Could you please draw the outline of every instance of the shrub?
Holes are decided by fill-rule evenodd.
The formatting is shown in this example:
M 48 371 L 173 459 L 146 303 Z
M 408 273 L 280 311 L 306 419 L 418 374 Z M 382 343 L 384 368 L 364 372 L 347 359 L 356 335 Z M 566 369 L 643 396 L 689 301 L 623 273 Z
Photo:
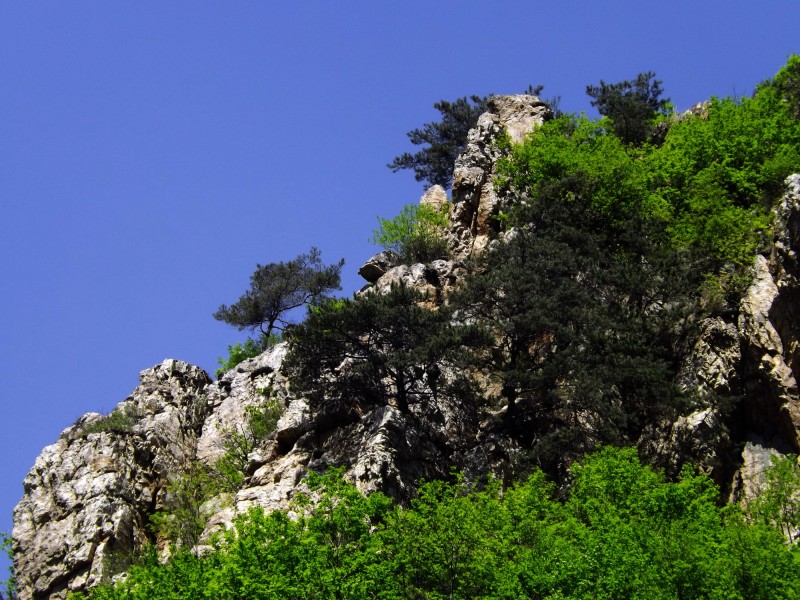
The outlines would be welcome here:
M 155 512 L 150 518 L 152 527 L 156 534 L 166 539 L 175 546 L 190 548 L 197 544 L 211 514 L 204 507 L 204 502 L 217 492 L 213 474 L 207 466 L 199 461 L 193 461 L 185 472 L 172 478 L 166 486 L 167 493 L 162 510 Z
M 225 453 L 214 465 L 213 470 L 219 490 L 225 492 L 234 492 L 240 490 L 244 481 L 246 468 L 249 462 L 249 455 L 259 444 L 275 431 L 279 419 L 282 413 L 282 406 L 277 398 L 271 397 L 260 405 L 250 406 L 245 409 L 245 422 L 243 426 L 223 432 L 223 445 Z
M 238 342 L 233 345 L 228 346 L 228 358 L 218 357 L 218 363 L 221 367 L 215 372 L 218 379 L 223 373 L 232 369 L 239 364 L 250 358 L 254 358 L 279 341 L 280 337 L 272 335 L 268 338 L 263 336 L 258 340 L 248 338 L 244 343 Z
M 428 205 L 415 205 L 411 204 L 403 207 L 399 215 L 391 219 L 384 219 L 378 216 L 379 228 L 373 232 L 370 242 L 396 254 L 403 260 L 407 262 L 426 262 L 448 256 L 447 244 L 443 234 L 444 228 L 448 225 L 447 212 L 447 206 L 440 211 Z
M 84 425 L 79 434 L 83 436 L 93 433 L 105 432 L 126 433 L 131 433 L 134 427 L 143 415 L 142 411 L 139 408 L 132 405 L 127 405 L 121 410 L 117 408 L 110 413 L 95 421 Z

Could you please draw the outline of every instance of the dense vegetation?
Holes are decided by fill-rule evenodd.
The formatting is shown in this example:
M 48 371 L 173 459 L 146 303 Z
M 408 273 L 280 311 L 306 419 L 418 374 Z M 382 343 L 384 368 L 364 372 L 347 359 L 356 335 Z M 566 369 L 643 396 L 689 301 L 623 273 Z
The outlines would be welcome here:
M 751 507 L 721 506 L 719 490 L 690 467 L 664 474 L 640 463 L 633 446 L 647 425 L 670 421 L 692 409 L 695 400 L 675 386 L 681 342 L 703 314 L 732 312 L 748 280 L 750 264 L 770 236 L 769 213 L 789 173 L 800 171 L 800 58 L 794 57 L 750 98 L 714 98 L 685 115 L 670 114 L 659 83 L 649 72 L 632 81 L 587 88 L 603 118 L 561 115 L 544 124 L 519 145 L 504 144 L 497 183 L 515 208 L 496 216 L 506 231 L 505 240 L 471 262 L 462 285 L 444 302 L 400 286 L 350 299 L 325 298 L 334 285 L 329 278 L 316 296 L 306 296 L 312 286 L 301 283 L 302 303 L 310 302 L 307 320 L 285 331 L 291 349 L 284 365 L 295 390 L 307 395 L 316 414 L 340 414 L 389 403 L 413 420 L 416 407 L 441 395 L 490 409 L 528 453 L 527 480 L 505 488 L 498 482 L 428 482 L 409 506 L 398 506 L 379 493 L 364 497 L 334 473 L 308 476 L 313 497 L 296 502 L 296 520 L 283 513 L 249 512 L 199 556 L 187 549 L 196 538 L 170 537 L 178 543 L 170 561 L 161 565 L 154 549 L 142 555 L 124 582 L 92 591 L 91 598 L 248 598 L 659 598 L 780 599 L 800 596 L 800 556 L 791 534 L 800 522 L 796 505 L 800 479 L 796 462 L 778 460 Z M 442 246 L 435 227 L 420 229 L 427 216 L 409 212 L 382 222 L 375 241 L 414 260 L 436 259 Z M 235 307 L 221 307 L 219 317 L 239 327 L 273 327 L 294 303 L 279 304 L 277 312 L 250 310 L 262 289 L 272 290 L 273 279 L 253 277 L 253 289 Z M 451 109 L 462 111 L 458 126 L 472 119 L 476 105 L 444 106 L 442 127 L 427 127 L 431 144 L 443 140 L 451 153 L 467 132 L 449 122 Z M 392 167 L 414 169 L 421 180 L 440 176 L 444 158 L 422 154 Z M 229 492 L 243 483 L 236 466 L 252 437 L 231 437 Z M 175 511 L 165 525 L 182 521 Z M 320 263 L 303 264 L 322 274 Z
M 205 554 L 180 551 L 164 566 L 153 549 L 144 552 L 123 583 L 91 591 L 90 599 L 235 600 L 336 598 L 343 599 L 464 598 L 609 599 L 615 598 L 780 600 L 797 598 L 800 593 L 800 554 L 767 519 L 756 519 L 736 507 L 719 507 L 718 492 L 708 478 L 686 470 L 675 483 L 640 463 L 634 450 L 604 449 L 573 465 L 568 497 L 564 501 L 553 498 L 554 486 L 538 471 L 524 482 L 503 491 L 495 480 L 477 488 L 462 481 L 424 483 L 410 507 L 397 506 L 379 492 L 365 497 L 333 471 L 324 476 L 310 475 L 311 498 L 296 501 L 296 520 L 283 513 L 254 510 L 238 519 L 235 528 L 219 537 Z

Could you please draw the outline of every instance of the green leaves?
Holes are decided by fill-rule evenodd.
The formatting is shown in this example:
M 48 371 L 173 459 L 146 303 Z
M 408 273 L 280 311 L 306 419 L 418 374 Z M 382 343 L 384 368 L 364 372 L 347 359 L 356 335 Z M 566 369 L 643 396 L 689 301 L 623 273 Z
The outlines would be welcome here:
M 279 339 L 273 335 L 274 341 L 262 336 L 261 340 L 256 340 L 252 338 L 248 338 L 244 343 L 238 342 L 232 345 L 228 345 L 228 358 L 218 357 L 218 363 L 221 367 L 215 371 L 218 379 L 222 374 L 248 359 L 258 356 L 266 350 L 269 344 Z
M 764 524 L 780 531 L 790 545 L 795 540 L 795 536 L 800 526 L 800 466 L 796 455 L 788 455 L 783 457 L 771 456 L 771 467 L 764 472 L 764 481 L 756 487 L 756 495 L 747 506 L 749 516 L 752 521 Z
M 563 116 L 539 127 L 499 165 L 501 180 L 526 201 L 544 196 L 570 202 L 582 200 L 607 217 L 612 225 L 634 210 L 644 217 L 661 221 L 666 228 L 666 242 L 680 251 L 700 252 L 715 263 L 714 271 L 729 263 L 745 271 L 769 235 L 769 208 L 783 192 L 785 176 L 800 170 L 800 123 L 795 115 L 800 58 L 793 56 L 772 82 L 763 83 L 752 98 L 714 98 L 694 114 L 679 115 L 663 121 L 663 142 L 658 147 L 637 141 L 638 147 L 626 145 L 627 137 L 619 131 L 620 120 L 611 114 L 613 105 L 600 112 L 612 118 L 592 121 L 584 117 Z M 600 97 L 632 98 L 654 114 L 663 109 L 655 89 L 648 90 L 646 80 L 616 91 L 607 85 L 590 89 Z
M 425 263 L 449 255 L 444 233 L 447 224 L 447 205 L 440 211 L 428 205 L 415 205 L 411 204 L 403 207 L 399 215 L 391 219 L 378 218 L 379 228 L 373 232 L 370 242 L 396 254 L 404 261 L 410 263 L 421 262 Z
M 555 500 L 553 486 L 536 470 L 528 480 L 504 490 L 496 480 L 479 485 L 456 476 L 452 482 L 424 482 L 409 507 L 400 507 L 378 492 L 365 497 L 341 478 L 341 469 L 308 476 L 309 496 L 297 498 L 292 519 L 285 513 L 251 509 L 202 556 L 180 551 L 162 565 L 154 549 L 149 550 L 123 583 L 92 590 L 91 600 L 162 598 L 181 600 L 212 598 L 219 600 L 299 599 L 427 598 L 433 600 L 483 598 L 584 600 L 625 598 L 654 599 L 793 599 L 800 590 L 798 555 L 781 542 L 780 532 L 760 525 L 748 525 L 735 507 L 719 508 L 718 491 L 707 477 L 687 471 L 675 483 L 641 464 L 635 450 L 606 447 L 573 466 L 571 485 L 563 491 L 566 501 Z

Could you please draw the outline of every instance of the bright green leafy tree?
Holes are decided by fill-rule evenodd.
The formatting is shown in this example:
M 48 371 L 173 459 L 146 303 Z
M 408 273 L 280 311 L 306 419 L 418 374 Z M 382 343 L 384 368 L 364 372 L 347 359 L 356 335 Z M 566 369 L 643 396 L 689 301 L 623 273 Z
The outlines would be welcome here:
M 449 252 L 444 234 L 444 230 L 448 224 L 447 215 L 447 205 L 441 211 L 427 204 L 405 205 L 400 213 L 392 219 L 378 218 L 379 228 L 373 232 L 370 242 L 382 247 L 384 250 L 392 252 L 405 262 L 429 262 L 435 259 L 448 257 Z

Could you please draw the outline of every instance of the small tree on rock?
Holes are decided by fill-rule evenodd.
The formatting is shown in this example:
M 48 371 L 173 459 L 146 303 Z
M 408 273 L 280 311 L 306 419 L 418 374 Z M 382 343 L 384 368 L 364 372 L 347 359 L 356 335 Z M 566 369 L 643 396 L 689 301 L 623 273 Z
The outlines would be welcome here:
M 214 315 L 215 319 L 225 322 L 236 327 L 240 330 L 258 328 L 265 338 L 269 339 L 275 330 L 282 330 L 289 322 L 286 318 L 286 313 L 313 301 L 318 301 L 328 296 L 330 292 L 340 289 L 340 274 L 344 259 L 333 265 L 325 265 L 321 262 L 319 249 L 312 247 L 309 253 L 300 255 L 291 261 L 259 265 L 251 277 L 251 288 L 232 306 L 222 305 Z

